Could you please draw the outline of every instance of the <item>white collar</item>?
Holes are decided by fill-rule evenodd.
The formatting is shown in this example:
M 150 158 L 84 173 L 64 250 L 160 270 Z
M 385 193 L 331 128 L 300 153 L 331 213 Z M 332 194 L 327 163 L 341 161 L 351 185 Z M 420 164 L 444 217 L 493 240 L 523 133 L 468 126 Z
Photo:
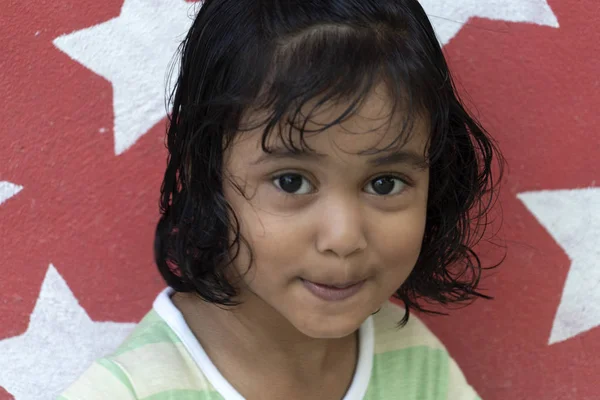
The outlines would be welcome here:
M 245 400 L 225 378 L 215 366 L 190 329 L 181 313 L 172 302 L 171 296 L 175 291 L 168 287 L 159 294 L 153 304 L 153 308 L 180 339 L 202 372 L 215 389 L 219 393 L 227 400 Z M 373 361 L 374 349 L 374 327 L 371 315 L 361 326 L 359 330 L 359 349 L 358 360 L 353 379 L 349 388 L 342 400 L 361 400 L 366 395 L 370 379 Z

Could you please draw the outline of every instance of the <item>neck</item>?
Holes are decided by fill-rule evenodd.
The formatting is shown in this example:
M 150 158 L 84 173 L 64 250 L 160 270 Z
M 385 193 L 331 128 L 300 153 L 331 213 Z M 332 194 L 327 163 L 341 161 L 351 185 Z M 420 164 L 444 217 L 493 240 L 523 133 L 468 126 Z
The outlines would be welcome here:
M 340 364 L 352 364 L 353 372 L 358 352 L 358 333 L 341 338 L 331 339 L 317 339 L 306 336 L 297 329 L 282 316 L 263 302 L 250 298 L 243 301 L 241 305 L 228 309 L 204 302 L 191 294 L 177 294 L 173 300 L 176 305 L 182 312 L 189 326 L 211 359 L 218 365 L 219 359 L 234 358 L 239 363 L 245 363 L 255 369 L 276 367 L 286 376 L 295 376 L 302 380 L 313 380 L 329 371 L 338 370 Z

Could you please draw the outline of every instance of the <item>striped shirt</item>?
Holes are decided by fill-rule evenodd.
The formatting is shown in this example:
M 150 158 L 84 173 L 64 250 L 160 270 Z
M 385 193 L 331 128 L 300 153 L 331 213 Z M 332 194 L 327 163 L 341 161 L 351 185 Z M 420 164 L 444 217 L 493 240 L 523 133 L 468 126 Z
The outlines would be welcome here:
M 105 400 L 110 399 L 129 400 L 133 399 L 154 400 L 240 400 L 244 399 L 223 376 L 212 362 L 186 323 L 182 315 L 171 301 L 172 289 L 167 288 L 156 299 L 152 309 L 142 320 L 122 345 L 111 355 L 98 360 L 72 385 L 60 396 L 58 400 Z M 359 329 L 359 346 L 357 366 L 350 386 L 343 400 L 475 400 L 480 398 L 466 381 L 464 375 L 438 339 L 418 318 L 412 315 L 406 327 L 397 328 L 398 321 L 402 318 L 404 310 L 390 301 L 377 313 L 366 320 Z

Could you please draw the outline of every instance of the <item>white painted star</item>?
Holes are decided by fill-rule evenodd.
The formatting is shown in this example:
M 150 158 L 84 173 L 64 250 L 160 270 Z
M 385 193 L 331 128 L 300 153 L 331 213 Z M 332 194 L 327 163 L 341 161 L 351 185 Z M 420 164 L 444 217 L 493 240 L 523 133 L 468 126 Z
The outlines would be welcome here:
M 571 261 L 570 271 L 567 276 L 561 299 L 555 318 L 549 340 L 549 344 L 561 342 L 600 325 L 600 187 L 583 189 L 544 191 L 521 193 L 518 197 L 545 228 L 566 253 Z
M 114 150 L 117 155 L 127 150 L 144 134 L 158 122 L 166 116 L 165 95 L 169 65 L 173 61 L 177 48 L 191 25 L 194 4 L 187 3 L 183 0 L 125 0 L 119 16 L 110 20 L 91 27 L 58 37 L 53 41 L 54 45 L 74 59 L 112 83 L 113 91 L 114 135 Z
M 114 151 L 118 156 L 134 144 L 137 140 L 166 115 L 164 98 L 167 68 L 175 53 L 178 44 L 191 25 L 194 13 L 191 5 L 183 0 L 125 0 L 119 16 L 103 23 L 56 38 L 53 43 L 72 58 L 110 81 L 113 87 L 114 135 Z M 527 22 L 558 27 L 558 21 L 545 0 L 420 0 L 431 19 L 441 43 L 445 44 L 474 16 L 517 22 Z
M 6 201 L 20 192 L 23 188 L 22 186 L 6 181 L 0 181 L 0 205 Z
M 85 311 L 79 304 L 69 287 L 53 266 L 49 265 L 38 299 L 30 318 L 29 326 L 24 334 L 0 341 L 0 385 L 13 395 L 16 400 L 27 400 L 54 399 L 67 387 L 79 377 L 93 361 L 116 348 L 126 337 L 135 325 L 127 323 L 101 322 L 92 321 Z
M 557 19 L 546 0 L 430 0 L 419 0 L 429 17 L 440 41 L 443 45 L 447 44 L 469 20 L 472 17 L 477 17 L 514 22 L 524 22 L 555 27 L 559 26 Z

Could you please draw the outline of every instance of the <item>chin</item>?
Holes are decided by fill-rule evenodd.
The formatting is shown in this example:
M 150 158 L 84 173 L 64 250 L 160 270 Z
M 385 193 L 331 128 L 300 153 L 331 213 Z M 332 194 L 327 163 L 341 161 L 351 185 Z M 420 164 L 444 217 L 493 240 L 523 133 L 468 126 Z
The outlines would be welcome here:
M 360 325 L 355 328 L 356 329 L 348 330 L 309 330 L 311 331 L 304 330 L 300 332 L 313 339 L 340 339 L 351 335 L 357 331 Z
M 307 336 L 314 339 L 339 339 L 355 333 L 360 327 L 366 318 L 364 319 L 357 319 L 356 314 L 353 317 L 347 318 L 340 317 L 336 318 L 327 317 L 323 318 L 315 318 L 311 316 L 310 321 L 304 321 L 301 323 L 294 324 L 297 330 Z

